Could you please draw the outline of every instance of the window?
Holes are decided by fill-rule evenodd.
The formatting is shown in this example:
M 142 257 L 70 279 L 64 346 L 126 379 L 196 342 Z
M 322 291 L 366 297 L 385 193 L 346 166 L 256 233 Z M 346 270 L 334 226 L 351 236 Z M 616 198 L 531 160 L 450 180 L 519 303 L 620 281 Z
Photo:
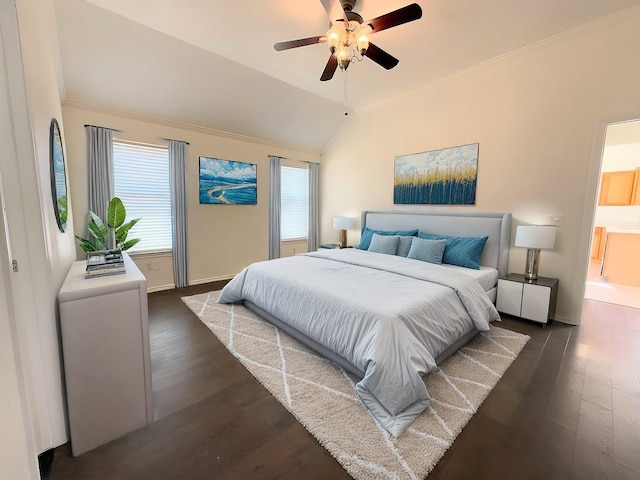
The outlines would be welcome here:
M 281 166 L 281 240 L 305 239 L 308 237 L 309 225 L 308 221 L 309 213 L 309 202 L 308 173 L 307 169 Z
M 122 199 L 127 211 L 127 221 L 138 217 L 142 218 L 130 231 L 129 238 L 141 238 L 140 242 L 130 249 L 129 252 L 172 250 L 172 229 L 169 155 L 167 147 L 148 145 L 114 140 L 113 144 L 114 164 L 114 194 Z

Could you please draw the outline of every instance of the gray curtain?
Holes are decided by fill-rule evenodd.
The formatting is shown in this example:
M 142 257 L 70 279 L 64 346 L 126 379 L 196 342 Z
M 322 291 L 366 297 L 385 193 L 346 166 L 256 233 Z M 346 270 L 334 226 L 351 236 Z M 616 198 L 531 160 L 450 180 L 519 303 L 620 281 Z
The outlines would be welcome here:
M 170 177 L 171 195 L 172 227 L 172 248 L 174 284 L 176 288 L 189 286 L 188 273 L 187 219 L 186 204 L 186 187 L 185 174 L 186 142 L 174 140 L 169 140 L 169 151 L 171 178 Z
M 282 158 L 275 156 L 270 156 L 270 180 L 269 215 L 269 259 L 279 258 L 280 254 L 281 234 L 280 230 L 281 222 L 281 164 Z
M 94 212 L 106 223 L 106 218 L 107 206 L 113 195 L 113 130 L 106 128 L 89 125 L 86 125 L 88 174 L 88 209 Z M 111 238 L 109 247 L 113 249 L 114 239 Z
M 319 164 L 315 163 L 309 163 L 309 220 L 308 247 L 308 251 L 314 251 L 318 249 L 319 239 Z

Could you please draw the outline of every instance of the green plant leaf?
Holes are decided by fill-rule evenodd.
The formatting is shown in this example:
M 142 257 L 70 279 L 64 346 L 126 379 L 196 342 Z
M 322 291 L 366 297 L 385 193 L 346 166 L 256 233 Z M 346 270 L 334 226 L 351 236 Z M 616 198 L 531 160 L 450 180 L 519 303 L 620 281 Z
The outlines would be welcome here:
M 123 203 L 119 197 L 115 197 L 111 199 L 108 205 L 107 214 L 107 224 L 110 228 L 114 229 L 118 229 L 124 222 L 126 217 L 126 211 L 125 207 Z
M 124 251 L 125 251 L 132 247 L 140 241 L 140 239 L 136 238 L 134 239 L 132 239 L 128 240 L 120 245 L 120 249 Z
M 116 244 L 120 244 L 124 242 L 128 235 L 129 231 L 141 218 L 136 218 L 119 227 L 115 232 Z
M 58 208 L 58 212 L 61 224 L 65 224 L 67 220 L 68 204 L 68 200 L 67 195 L 61 195 L 57 200 Z
M 59 207 L 62 208 L 67 209 L 68 205 L 68 200 L 67 195 L 63 195 L 59 197 L 58 196 L 57 202 Z
M 95 238 L 97 246 L 101 249 L 105 249 L 108 241 L 109 233 L 108 229 L 98 215 L 91 211 L 89 211 L 88 218 L 88 229 L 91 235 Z
M 79 241 L 79 245 L 82 250 L 86 253 L 101 250 L 94 243 L 87 239 L 80 237 L 76 235 L 75 238 Z

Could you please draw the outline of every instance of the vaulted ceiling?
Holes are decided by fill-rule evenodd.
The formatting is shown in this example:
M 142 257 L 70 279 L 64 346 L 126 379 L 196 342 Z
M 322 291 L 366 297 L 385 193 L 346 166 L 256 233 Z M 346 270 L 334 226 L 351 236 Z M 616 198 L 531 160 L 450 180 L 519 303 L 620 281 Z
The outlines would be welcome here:
M 329 55 L 326 43 L 276 52 L 273 43 L 324 34 L 328 27 L 328 17 L 319 0 L 54 0 L 64 87 L 67 98 L 232 133 L 320 150 L 345 120 L 345 94 L 351 116 L 416 89 L 423 84 L 436 81 L 630 7 L 640 4 L 640 0 L 485 0 L 477 3 L 466 0 L 418 0 L 424 13 L 420 20 L 379 32 L 371 40 L 401 61 L 389 72 L 367 59 L 349 66 L 347 77 L 339 70 L 330 82 L 318 81 Z M 412 0 L 358 0 L 354 9 L 367 20 L 409 4 Z

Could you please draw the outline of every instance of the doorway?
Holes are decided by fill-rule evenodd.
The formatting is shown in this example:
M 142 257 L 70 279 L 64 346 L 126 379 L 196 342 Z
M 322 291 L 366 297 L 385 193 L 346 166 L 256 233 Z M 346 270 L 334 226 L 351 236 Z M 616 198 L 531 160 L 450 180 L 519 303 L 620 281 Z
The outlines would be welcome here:
M 640 249 L 634 249 L 621 255 L 627 261 L 620 262 L 613 270 L 615 256 L 620 254 L 615 249 L 615 241 L 622 236 L 640 244 L 640 119 L 607 125 L 601 165 L 597 204 L 594 213 L 594 226 L 588 273 L 585 288 L 585 298 L 640 309 L 640 272 L 633 267 L 633 263 L 640 257 Z

